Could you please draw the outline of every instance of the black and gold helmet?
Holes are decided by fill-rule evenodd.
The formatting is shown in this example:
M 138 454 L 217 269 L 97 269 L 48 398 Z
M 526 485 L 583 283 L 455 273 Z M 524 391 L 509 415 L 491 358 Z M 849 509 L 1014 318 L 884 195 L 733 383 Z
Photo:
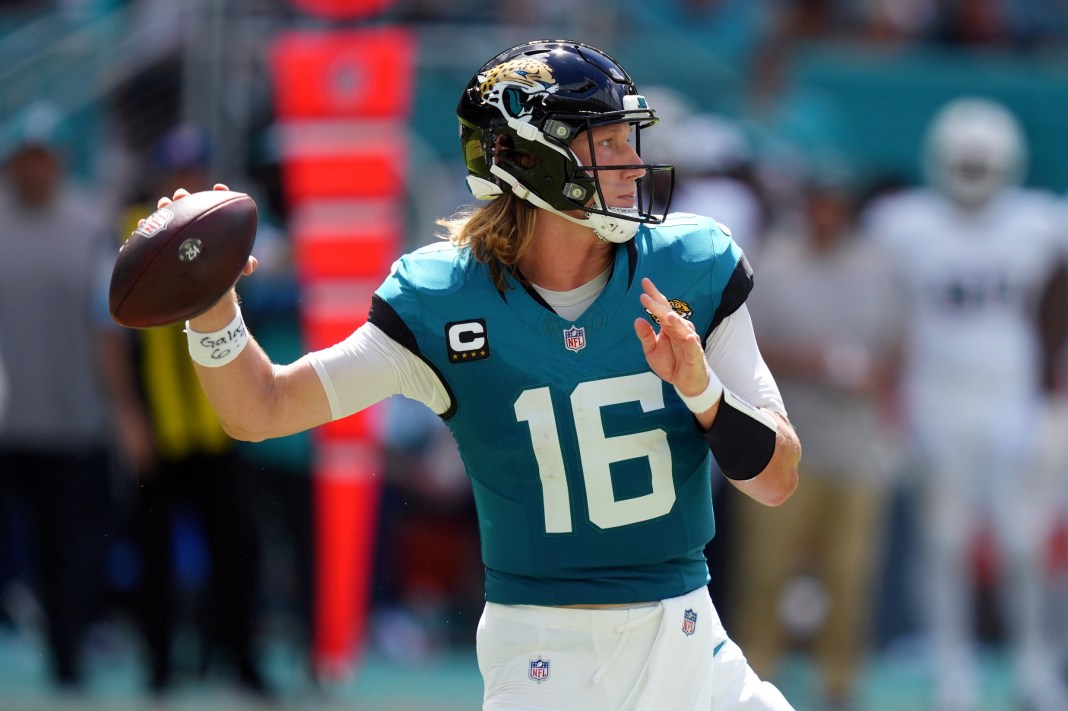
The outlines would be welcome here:
M 635 129 L 635 147 L 640 156 L 640 131 L 657 123 L 656 114 L 636 88 L 630 76 L 616 60 L 587 44 L 563 40 L 532 41 L 504 51 L 485 64 L 468 83 L 457 108 L 464 159 L 468 169 L 468 184 L 477 199 L 493 199 L 507 189 L 536 206 L 561 214 L 567 211 L 584 210 L 586 219 L 567 218 L 593 228 L 604 240 L 622 242 L 633 237 L 640 223 L 661 223 L 668 208 L 675 172 L 671 165 L 602 166 L 581 164 L 569 147 L 577 136 L 595 126 L 629 122 Z M 637 206 L 633 209 L 606 208 L 597 177 L 600 170 L 638 168 L 647 171 L 639 183 Z M 663 188 L 664 181 L 653 180 L 654 172 L 667 174 L 667 197 L 652 195 L 653 184 Z M 654 204 L 663 206 L 662 214 L 653 214 Z

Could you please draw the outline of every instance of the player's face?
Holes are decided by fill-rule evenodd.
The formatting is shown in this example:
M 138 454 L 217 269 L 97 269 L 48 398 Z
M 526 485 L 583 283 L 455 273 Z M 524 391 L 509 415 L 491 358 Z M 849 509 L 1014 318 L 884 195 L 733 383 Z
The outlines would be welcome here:
M 623 123 L 604 126 L 593 127 L 589 135 L 585 132 L 579 134 L 571 145 L 572 150 L 583 165 L 610 166 L 639 166 L 642 162 L 632 143 L 634 131 L 630 124 Z M 634 208 L 636 202 L 637 188 L 637 180 L 645 175 L 644 167 L 630 167 L 617 170 L 597 170 L 597 175 L 605 203 L 604 207 Z M 595 155 L 591 155 L 590 147 L 591 141 Z
M 979 207 L 987 202 L 1004 186 L 1005 177 L 991 157 L 976 153 L 977 154 L 956 156 L 953 161 L 947 161 L 946 172 L 946 188 L 950 197 L 965 207 Z

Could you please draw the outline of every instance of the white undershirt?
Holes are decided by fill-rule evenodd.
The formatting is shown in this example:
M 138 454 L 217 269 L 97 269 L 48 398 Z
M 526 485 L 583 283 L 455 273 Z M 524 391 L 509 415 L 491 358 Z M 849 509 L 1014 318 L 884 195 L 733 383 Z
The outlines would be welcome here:
M 531 284 L 534 289 L 556 313 L 566 320 L 576 321 L 603 291 L 608 282 L 611 271 L 611 266 L 593 279 L 580 287 L 567 291 L 554 291 L 541 287 L 536 284 Z

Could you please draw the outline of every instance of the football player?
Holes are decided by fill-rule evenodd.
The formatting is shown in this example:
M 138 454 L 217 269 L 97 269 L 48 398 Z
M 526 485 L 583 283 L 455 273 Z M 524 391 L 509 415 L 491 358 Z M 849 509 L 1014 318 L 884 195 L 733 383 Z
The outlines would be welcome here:
M 1036 465 L 1038 436 L 1045 406 L 1042 384 L 1042 338 L 1038 326 L 1040 305 L 1066 258 L 1058 207 L 1052 194 L 1018 186 L 1026 166 L 1026 143 L 1019 122 L 1005 106 L 986 98 L 959 97 L 940 109 L 928 128 L 924 159 L 929 184 L 880 201 L 873 209 L 870 226 L 898 260 L 910 301 L 904 391 L 905 410 L 916 453 L 923 464 L 921 526 L 928 565 L 924 567 L 937 674 L 937 708 L 959 710 L 979 708 L 973 593 L 972 547 L 980 531 L 989 531 L 996 545 L 1008 630 L 1022 692 L 1031 709 L 1068 709 L 1068 698 L 1053 666 L 1054 655 L 1043 629 L 1045 543 L 1053 527 L 1052 495 L 1045 468 Z
M 777 689 L 756 677 L 723 628 L 706 590 L 710 575 L 702 550 L 714 532 L 709 462 L 713 455 L 738 488 L 769 506 L 783 502 L 794 490 L 800 449 L 773 378 L 760 357 L 745 303 L 753 279 L 748 264 L 726 229 L 705 216 L 653 213 L 666 199 L 647 194 L 653 172 L 671 174 L 671 166 L 642 163 L 639 136 L 658 119 L 621 65 L 595 48 L 573 41 L 536 41 L 508 49 L 480 68 L 463 92 L 457 110 L 470 190 L 485 203 L 442 221 L 449 239 L 401 257 L 374 296 L 368 321 L 345 341 L 286 366 L 273 365 L 246 332 L 233 296 L 188 323 L 190 350 L 205 389 L 231 435 L 253 440 L 292 433 L 349 415 L 398 392 L 423 403 L 443 418 L 455 436 L 473 486 L 481 535 L 487 603 L 477 633 L 478 660 L 485 683 L 484 709 L 790 709 Z M 208 351 L 222 344 L 230 355 L 214 360 Z

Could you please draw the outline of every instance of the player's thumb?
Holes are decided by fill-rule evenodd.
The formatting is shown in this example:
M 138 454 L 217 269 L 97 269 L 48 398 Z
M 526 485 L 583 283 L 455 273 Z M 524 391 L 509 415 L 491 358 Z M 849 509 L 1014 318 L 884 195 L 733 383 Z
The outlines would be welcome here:
M 635 333 L 641 343 L 644 352 L 648 353 L 654 349 L 656 341 L 656 335 L 651 325 L 644 318 L 636 318 L 634 324 Z

